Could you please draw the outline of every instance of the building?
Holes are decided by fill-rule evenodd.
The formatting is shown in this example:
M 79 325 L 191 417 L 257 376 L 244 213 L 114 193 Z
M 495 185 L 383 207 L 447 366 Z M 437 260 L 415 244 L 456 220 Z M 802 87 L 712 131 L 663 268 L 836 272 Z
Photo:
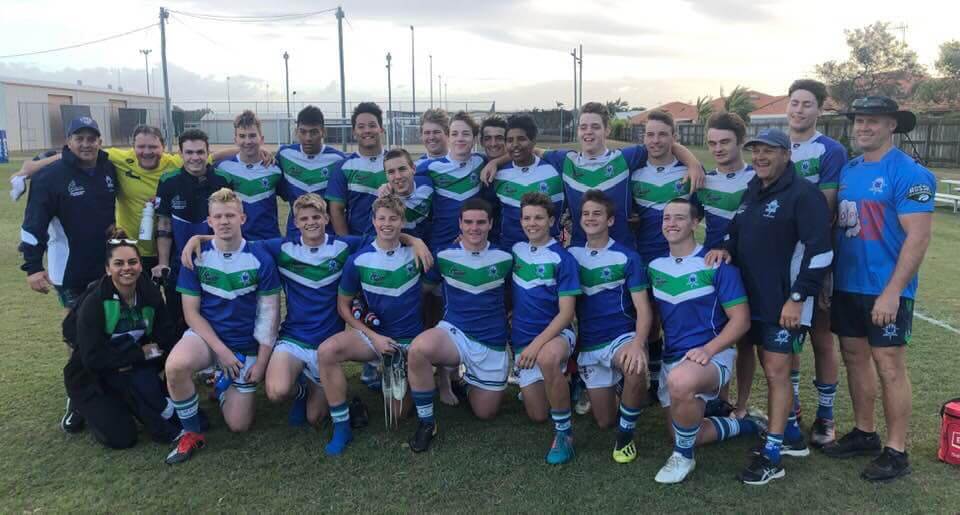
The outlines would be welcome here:
M 134 127 L 140 122 L 162 127 L 163 98 L 119 89 L 84 86 L 80 82 L 71 84 L 15 78 L 0 77 L 0 128 L 6 131 L 8 148 L 12 151 L 29 151 L 57 148 L 63 145 L 65 140 L 65 127 L 75 116 L 88 115 L 95 119 L 101 128 L 104 145 L 109 146 L 130 144 L 129 138 Z

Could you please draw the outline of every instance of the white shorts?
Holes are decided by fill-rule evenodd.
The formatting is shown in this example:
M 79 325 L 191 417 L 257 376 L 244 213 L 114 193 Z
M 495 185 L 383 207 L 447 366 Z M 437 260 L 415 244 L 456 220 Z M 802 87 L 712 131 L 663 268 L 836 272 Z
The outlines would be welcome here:
M 281 338 L 275 347 L 274 352 L 281 352 L 289 354 L 303 363 L 304 367 L 303 373 L 306 378 L 315 384 L 320 385 L 317 355 L 317 350 L 303 347 L 292 341 Z
M 718 399 L 720 389 L 730 381 L 736 355 L 736 348 L 729 348 L 713 356 L 709 362 L 716 367 L 719 375 L 719 382 L 714 390 L 707 393 L 700 393 L 694 396 L 706 402 Z M 685 360 L 681 359 L 677 361 L 669 364 L 663 362 L 659 376 L 659 386 L 657 394 L 661 406 L 665 407 L 669 407 L 671 403 L 667 380 L 670 371 L 680 365 Z
M 526 369 L 517 368 L 520 388 L 524 388 L 533 384 L 544 380 L 540 366 L 536 364 L 532 368 Z M 576 341 L 576 337 L 574 332 L 569 328 L 561 331 L 560 336 L 566 340 L 568 345 L 568 356 L 573 352 Z M 567 367 L 565 362 L 559 365 L 561 372 Z M 516 368 L 516 361 L 519 357 L 520 353 L 514 352 L 515 366 Z
M 466 371 L 464 377 L 467 383 L 478 388 L 491 391 L 501 391 L 506 389 L 509 369 L 508 355 L 506 351 L 493 349 L 467 337 L 461 330 L 445 321 L 440 321 L 436 327 L 446 332 L 457 347 L 461 362 L 465 367 Z
M 251 383 L 245 382 L 245 379 L 251 369 L 257 361 L 257 355 L 246 355 L 242 366 L 240 372 L 239 378 L 233 380 L 231 387 L 235 388 L 240 393 L 255 393 L 257 389 L 257 383 Z M 188 328 L 184 333 L 183 337 L 190 336 L 195 336 L 203 341 L 209 348 L 209 344 L 198 334 Z M 218 365 L 216 355 L 211 349 L 210 351 L 213 356 L 213 365 Z
M 613 359 L 617 351 L 624 345 L 634 339 L 636 332 L 627 332 L 616 338 L 608 345 L 602 348 L 580 353 L 577 360 L 580 376 L 588 389 L 607 388 L 615 386 L 622 379 L 622 372 L 613 365 Z

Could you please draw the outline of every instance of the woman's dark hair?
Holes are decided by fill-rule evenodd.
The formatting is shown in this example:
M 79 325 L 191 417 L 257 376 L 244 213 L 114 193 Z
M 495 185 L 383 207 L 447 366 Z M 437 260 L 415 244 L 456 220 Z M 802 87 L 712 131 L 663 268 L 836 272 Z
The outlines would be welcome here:
M 117 248 L 126 247 L 133 248 L 139 259 L 141 257 L 136 240 L 129 239 L 125 231 L 121 228 L 114 225 L 111 225 L 107 230 L 106 257 L 106 263 L 108 264 L 114 252 Z

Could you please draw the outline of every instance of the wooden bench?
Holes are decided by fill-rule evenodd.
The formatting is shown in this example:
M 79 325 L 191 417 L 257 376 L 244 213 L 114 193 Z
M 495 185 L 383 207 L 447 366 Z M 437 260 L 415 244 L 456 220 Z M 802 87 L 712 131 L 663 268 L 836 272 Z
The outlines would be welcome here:
M 956 214 L 960 208 L 960 195 L 951 194 L 943 193 L 935 193 L 935 202 L 947 203 L 952 205 L 953 211 Z

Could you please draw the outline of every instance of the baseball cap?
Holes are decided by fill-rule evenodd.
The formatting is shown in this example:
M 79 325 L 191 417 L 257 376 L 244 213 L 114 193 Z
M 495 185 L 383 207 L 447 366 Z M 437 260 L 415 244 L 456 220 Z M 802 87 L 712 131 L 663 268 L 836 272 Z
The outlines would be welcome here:
M 72 120 L 69 125 L 66 133 L 67 137 L 71 136 L 78 131 L 84 129 L 92 129 L 99 137 L 101 134 L 97 122 L 92 118 L 88 116 L 80 116 Z
M 786 133 L 777 129 L 765 129 L 760 131 L 757 135 L 750 139 L 744 144 L 744 148 L 748 148 L 756 144 L 763 144 L 775 147 L 779 147 L 788 150 L 791 148 L 790 140 Z

